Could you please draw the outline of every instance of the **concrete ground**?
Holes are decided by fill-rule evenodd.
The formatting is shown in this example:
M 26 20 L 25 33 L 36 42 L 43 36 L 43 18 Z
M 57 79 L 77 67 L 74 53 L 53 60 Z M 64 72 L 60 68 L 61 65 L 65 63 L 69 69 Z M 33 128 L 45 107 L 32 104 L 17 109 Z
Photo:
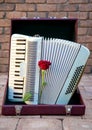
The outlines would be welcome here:
M 83 75 L 81 80 L 79 84 L 79 88 L 85 104 L 86 106 L 86 110 L 85 115 L 81 116 L 68 116 L 70 115 L 64 116 L 60 115 L 56 116 L 47 116 L 49 115 L 43 116 L 38 115 L 34 116 L 4 116 L 0 114 L 0 126 L 0 130 L 92 130 L 92 75 Z M 7 74 L 0 74 L 0 112 L 1 114 L 1 108 L 4 94 L 6 81 L 7 79 Z

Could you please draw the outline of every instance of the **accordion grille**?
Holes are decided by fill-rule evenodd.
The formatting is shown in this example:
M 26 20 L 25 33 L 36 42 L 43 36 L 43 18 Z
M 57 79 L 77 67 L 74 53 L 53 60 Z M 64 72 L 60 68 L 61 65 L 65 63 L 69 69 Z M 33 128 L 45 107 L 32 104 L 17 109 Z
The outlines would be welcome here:
M 37 104 L 38 102 L 39 85 L 39 75 L 40 77 L 39 72 L 38 61 L 40 60 L 41 56 L 41 44 L 42 38 L 37 38 L 39 39 L 35 38 L 37 39 L 36 41 L 34 37 L 33 40 L 31 38 L 28 42 L 26 46 L 26 70 L 25 81 L 24 88 L 23 92 L 24 90 L 23 94 L 27 93 L 25 92 L 30 92 L 31 94 L 32 95 L 30 100 L 32 104 Z
M 37 44 L 34 42 L 29 43 L 31 42 L 28 43 L 27 56 L 27 65 L 26 78 L 27 76 L 26 81 L 26 89 L 25 87 L 26 91 L 24 92 L 31 92 L 32 94 L 31 101 L 35 100 L 34 99 L 34 92 L 35 86 L 34 88 L 35 84 L 35 80 L 36 72 L 36 68 L 37 54 Z
M 77 67 L 72 78 L 66 91 L 65 94 L 68 94 L 72 92 L 76 89 L 77 85 L 78 82 L 83 71 L 84 67 L 85 66 L 79 66 L 81 67 Z M 76 87 L 75 88 L 75 86 L 76 86 Z

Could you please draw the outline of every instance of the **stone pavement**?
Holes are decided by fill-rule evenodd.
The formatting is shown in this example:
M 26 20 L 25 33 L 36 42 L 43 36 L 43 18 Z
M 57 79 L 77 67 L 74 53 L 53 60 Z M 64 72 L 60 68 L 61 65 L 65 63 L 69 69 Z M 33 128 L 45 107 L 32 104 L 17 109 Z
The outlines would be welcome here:
M 34 116 L 4 116 L 0 114 L 0 126 L 0 130 L 92 130 L 92 75 L 83 75 L 83 76 L 79 84 L 79 88 L 83 98 L 84 102 L 86 106 L 86 110 L 85 115 L 81 116 L 60 116 L 62 115 L 56 116 L 47 116 L 49 115 L 43 116 L 38 115 Z M 0 74 L 0 112 L 1 114 L 1 108 L 3 100 L 4 93 L 5 89 L 5 86 L 7 78 L 7 74 Z

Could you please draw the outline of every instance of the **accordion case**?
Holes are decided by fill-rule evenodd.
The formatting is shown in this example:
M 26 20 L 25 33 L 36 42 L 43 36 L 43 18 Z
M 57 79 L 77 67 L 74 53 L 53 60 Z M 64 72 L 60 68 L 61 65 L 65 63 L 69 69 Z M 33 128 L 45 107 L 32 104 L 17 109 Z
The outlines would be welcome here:
M 11 20 L 11 37 L 9 65 L 9 73 L 4 100 L 2 108 L 2 114 L 5 115 L 68 115 L 85 115 L 85 105 L 79 90 L 77 86 L 83 73 L 87 60 L 90 54 L 89 50 L 85 47 L 80 44 L 76 43 L 77 41 L 77 19 L 38 19 L 15 19 Z M 41 71 L 38 66 L 38 62 L 41 60 L 46 60 L 51 62 L 51 67 L 47 70 L 45 78 L 47 84 L 43 90 L 40 98 L 39 94 L 41 89 Z M 30 100 L 31 104 L 27 104 L 23 101 L 23 97 L 27 92 L 31 92 L 32 96 Z

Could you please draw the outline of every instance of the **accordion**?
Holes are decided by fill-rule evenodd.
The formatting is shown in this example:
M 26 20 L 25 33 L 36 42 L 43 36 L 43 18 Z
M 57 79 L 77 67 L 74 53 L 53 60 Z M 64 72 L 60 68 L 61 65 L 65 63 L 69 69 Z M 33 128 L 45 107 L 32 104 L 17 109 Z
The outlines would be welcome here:
M 47 71 L 45 77 L 47 84 L 45 88 L 43 90 L 40 102 L 42 104 L 68 104 L 69 101 L 76 89 L 78 85 L 79 81 L 81 77 L 88 58 L 90 54 L 89 50 L 87 48 L 80 44 L 66 40 L 50 38 L 37 37 L 33 37 L 19 34 L 13 34 L 11 38 L 10 60 L 9 74 L 8 93 L 8 99 L 11 101 L 15 102 L 19 102 L 23 101 L 23 96 L 24 96 L 26 92 L 30 92 L 31 90 L 32 95 L 31 100 L 30 98 L 32 104 L 38 104 L 39 102 L 40 81 L 41 77 L 39 68 L 38 63 L 41 60 L 47 60 L 51 62 L 51 66 L 50 67 Z

